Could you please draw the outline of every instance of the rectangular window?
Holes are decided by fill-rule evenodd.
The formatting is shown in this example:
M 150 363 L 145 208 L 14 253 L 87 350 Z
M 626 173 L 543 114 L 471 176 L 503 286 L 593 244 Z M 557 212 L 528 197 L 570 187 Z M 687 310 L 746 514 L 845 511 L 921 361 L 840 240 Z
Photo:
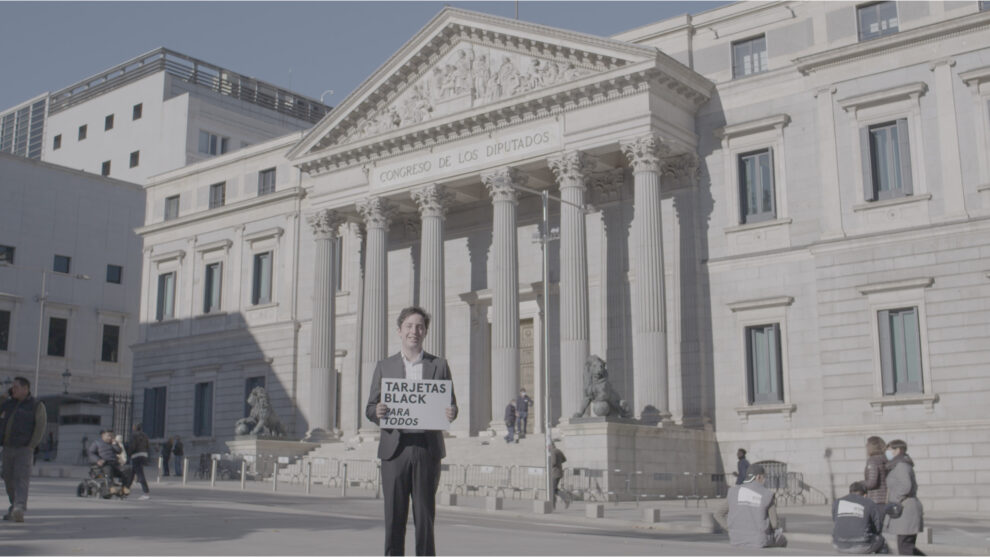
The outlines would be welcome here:
M 120 326 L 105 324 L 103 326 L 101 362 L 118 362 L 118 357 L 119 340 L 120 332 Z
M 111 114 L 105 117 L 105 131 L 113 129 L 114 125 L 114 116 L 115 115 Z
M 135 151 L 130 153 L 130 159 L 129 164 L 131 168 L 137 167 L 139 164 L 140 151 Z
M 259 253 L 254 255 L 253 275 L 252 304 L 257 305 L 271 303 L 272 281 L 272 252 Z
M 13 264 L 14 262 L 15 248 L 12 246 L 0 245 L 0 263 L 6 263 Z
M 11 311 L 0 310 L 0 351 L 5 351 L 9 350 L 10 323 L 11 315 Z
M 142 424 L 143 430 L 149 438 L 163 438 L 165 434 L 165 426 L 166 404 L 167 389 L 164 385 L 159 387 L 149 388 L 144 389 L 144 401 L 142 419 Z
M 892 1 L 885 1 L 856 7 L 860 41 L 871 40 L 898 32 L 898 22 L 896 2 Z
M 220 136 L 206 131 L 201 130 L 199 134 L 199 145 L 198 149 L 201 154 L 214 155 L 223 154 L 227 152 L 229 147 L 229 138 Z
M 174 272 L 160 274 L 158 278 L 158 290 L 156 314 L 156 320 L 161 321 L 174 318 L 175 288 L 176 273 Z
M 206 264 L 205 270 L 204 301 L 203 312 L 208 313 L 220 311 L 221 305 L 222 269 L 222 264 L 218 262 Z
M 213 399 L 213 382 L 203 382 L 195 384 L 195 390 L 193 430 L 194 436 L 201 437 L 212 435 Z
M 776 218 L 772 149 L 768 148 L 763 150 L 739 155 L 739 173 L 741 224 L 770 220 Z
M 225 202 L 225 181 L 210 185 L 209 200 L 209 207 L 210 209 L 224 206 Z
M 61 148 L 62 140 L 62 136 L 61 134 L 57 134 L 53 139 L 53 150 L 57 150 Z
M 907 119 L 899 119 L 895 121 L 872 125 L 861 129 L 861 136 L 863 161 L 864 197 L 867 201 L 888 199 L 907 196 L 913 194 L 908 126 Z
M 108 160 L 103 162 L 101 168 L 101 175 L 105 177 L 110 175 L 111 169 L 111 161 Z
M 904 308 L 878 311 L 878 315 L 881 369 L 884 395 L 890 395 L 908 393 L 923 393 L 920 332 L 917 307 Z
M 766 39 L 762 34 L 761 36 L 732 43 L 733 71 L 733 77 L 738 78 L 753 74 L 764 72 L 768 70 Z
M 749 404 L 783 403 L 782 373 L 779 323 L 772 324 L 746 327 L 747 364 Z
M 164 219 L 166 221 L 178 218 L 179 214 L 179 195 L 176 195 L 165 198 Z
M 64 357 L 66 352 L 67 330 L 67 319 L 54 317 L 51 317 L 49 323 L 48 345 L 47 352 L 48 356 L 53 356 Z
M 275 168 L 270 168 L 259 172 L 258 189 L 258 196 L 275 192 L 276 170 Z
M 244 401 L 248 399 L 251 392 L 254 388 L 259 387 L 265 388 L 266 383 L 264 376 L 255 376 L 253 377 L 246 378 L 245 382 Z M 251 411 L 251 406 L 245 401 L 244 408 L 244 416 L 249 416 Z
M 122 278 L 122 266 L 110 264 L 108 263 L 106 273 L 106 282 L 110 283 L 121 284 Z
M 136 120 L 141 118 L 143 113 L 143 103 L 138 103 L 133 106 L 132 111 L 132 120 Z
M 67 256 L 59 255 L 55 255 L 53 262 L 53 271 L 61 273 L 69 273 L 71 268 L 71 257 Z
M 87 125 L 81 125 L 78 129 L 78 140 L 82 140 L 86 139 L 87 135 Z

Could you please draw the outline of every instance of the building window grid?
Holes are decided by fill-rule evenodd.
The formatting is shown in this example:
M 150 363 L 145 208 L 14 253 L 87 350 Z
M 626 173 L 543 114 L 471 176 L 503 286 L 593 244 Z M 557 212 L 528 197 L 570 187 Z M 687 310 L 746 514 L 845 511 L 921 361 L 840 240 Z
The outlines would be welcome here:
M 733 77 L 738 78 L 767 71 L 768 66 L 767 48 L 765 34 L 761 36 L 739 41 L 732 43 L 732 59 Z
M 88 125 L 81 125 L 78 129 L 78 140 L 85 140 L 87 136 L 87 133 Z
M 10 330 L 11 312 L 6 310 L 0 310 L 0 351 L 9 351 L 9 346 Z
M 259 305 L 271 303 L 272 299 L 272 251 L 254 254 L 253 269 L 252 292 L 252 305 Z
M 142 118 L 143 112 L 143 103 L 137 103 L 132 108 L 132 120 L 137 120 Z
M 71 269 L 71 257 L 62 255 L 55 255 L 53 259 L 53 271 L 55 272 L 68 274 Z
M 106 362 L 118 362 L 119 339 L 120 335 L 120 327 L 116 325 L 104 324 L 102 332 L 101 361 Z
M 170 196 L 165 199 L 164 216 L 165 221 L 176 219 L 179 215 L 179 195 L 173 195 L 175 196 Z
M 750 326 L 746 327 L 745 332 L 747 355 L 747 379 L 749 404 L 776 404 L 784 402 L 783 393 L 783 376 L 779 322 L 765 325 Z
M 139 165 L 140 155 L 140 151 L 135 151 L 130 153 L 129 164 L 130 168 L 137 167 Z
M 152 439 L 164 438 L 165 432 L 166 403 L 167 399 L 167 388 L 164 386 L 144 388 L 144 400 L 142 418 L 143 431 Z
M 209 196 L 209 209 L 225 206 L 225 181 L 210 185 Z
M 108 283 L 121 284 L 122 280 L 122 266 L 112 264 L 108 264 L 106 271 L 106 282 Z
M 47 352 L 47 356 L 66 357 L 67 332 L 68 320 L 64 318 L 50 317 L 49 322 L 49 328 Z
M 863 137 L 866 159 L 864 169 L 864 196 L 867 201 L 888 199 L 907 196 L 913 194 L 913 182 L 911 172 L 910 145 L 907 118 L 871 125 L 863 128 Z
M 215 262 L 206 265 L 205 269 L 204 292 L 204 298 L 203 313 L 209 313 L 218 312 L 221 308 L 222 280 L 222 262 Z
M 53 141 L 53 150 L 58 150 L 61 148 L 62 140 L 62 134 L 58 134 L 54 136 Z
M 109 131 L 109 130 L 113 129 L 114 125 L 114 116 L 115 115 L 111 114 L 105 117 L 105 131 Z
M 211 380 L 210 382 L 200 382 L 195 385 L 194 399 L 193 434 L 197 437 L 206 437 L 212 435 L 213 401 L 213 388 L 214 384 Z
M 156 321 L 162 321 L 174 318 L 175 296 L 175 288 L 176 272 L 161 273 L 158 277 L 157 299 L 156 316 Z
M 878 326 L 883 393 L 885 396 L 910 393 L 924 393 L 921 357 L 921 344 L 918 313 L 917 307 L 897 308 L 878 311 Z
M 867 41 L 898 32 L 898 20 L 896 2 L 892 1 L 886 1 L 857 6 L 857 16 L 859 37 L 859 41 Z
M 773 155 L 771 147 L 757 151 L 740 154 L 738 158 L 739 162 L 740 216 L 742 224 L 776 219 L 775 190 L 773 164 Z
M 111 161 L 107 160 L 109 161 L 104 161 L 101 166 L 101 175 L 105 177 L 109 176 L 111 172 Z
M 6 245 L 0 245 L 0 262 L 12 264 L 14 263 L 15 247 Z
M 199 137 L 198 151 L 203 154 L 214 156 L 228 152 L 229 146 L 229 138 L 220 136 L 206 131 L 200 130 Z
M 276 168 L 270 168 L 259 172 L 258 178 L 258 196 L 272 193 L 275 191 L 276 175 Z

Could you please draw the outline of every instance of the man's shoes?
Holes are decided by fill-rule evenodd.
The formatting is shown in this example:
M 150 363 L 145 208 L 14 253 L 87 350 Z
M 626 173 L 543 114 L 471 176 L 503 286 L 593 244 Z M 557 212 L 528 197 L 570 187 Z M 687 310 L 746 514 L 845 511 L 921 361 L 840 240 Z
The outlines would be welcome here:
M 24 522 L 24 513 L 23 509 L 16 508 L 12 511 L 11 516 L 14 522 L 20 523 Z
M 151 498 L 150 495 L 146 494 L 142 494 L 139 498 L 139 500 L 148 500 Z

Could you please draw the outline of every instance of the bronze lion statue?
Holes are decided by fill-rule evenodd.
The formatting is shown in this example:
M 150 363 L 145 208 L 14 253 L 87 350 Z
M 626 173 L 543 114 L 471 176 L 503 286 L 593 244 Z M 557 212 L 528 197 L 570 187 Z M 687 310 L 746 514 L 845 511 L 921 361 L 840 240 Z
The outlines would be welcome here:
M 625 400 L 621 400 L 618 393 L 614 390 L 609 381 L 605 362 L 596 355 L 592 355 L 587 358 L 584 373 L 584 397 L 581 410 L 574 414 L 575 418 L 583 417 L 590 407 L 591 415 L 600 417 L 613 416 L 627 418 L 632 417 L 632 412 Z
M 286 432 L 271 404 L 267 391 L 261 386 L 253 388 L 246 400 L 251 407 L 250 415 L 237 421 L 235 427 L 235 434 L 242 435 L 277 437 L 284 437 Z

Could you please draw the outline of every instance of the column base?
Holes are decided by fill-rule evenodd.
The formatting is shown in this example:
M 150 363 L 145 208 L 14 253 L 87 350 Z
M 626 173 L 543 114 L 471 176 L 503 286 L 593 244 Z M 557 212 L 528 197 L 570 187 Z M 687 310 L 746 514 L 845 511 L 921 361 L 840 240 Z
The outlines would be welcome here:
M 357 442 L 361 443 L 366 442 L 377 442 L 380 438 L 380 432 L 378 428 L 374 426 L 370 427 L 365 427 L 359 428 L 358 433 L 353 439 Z
M 335 429 L 328 430 L 321 428 L 315 428 L 310 430 L 303 439 L 302 441 L 316 443 L 339 442 L 340 441 L 343 433 L 341 430 Z

